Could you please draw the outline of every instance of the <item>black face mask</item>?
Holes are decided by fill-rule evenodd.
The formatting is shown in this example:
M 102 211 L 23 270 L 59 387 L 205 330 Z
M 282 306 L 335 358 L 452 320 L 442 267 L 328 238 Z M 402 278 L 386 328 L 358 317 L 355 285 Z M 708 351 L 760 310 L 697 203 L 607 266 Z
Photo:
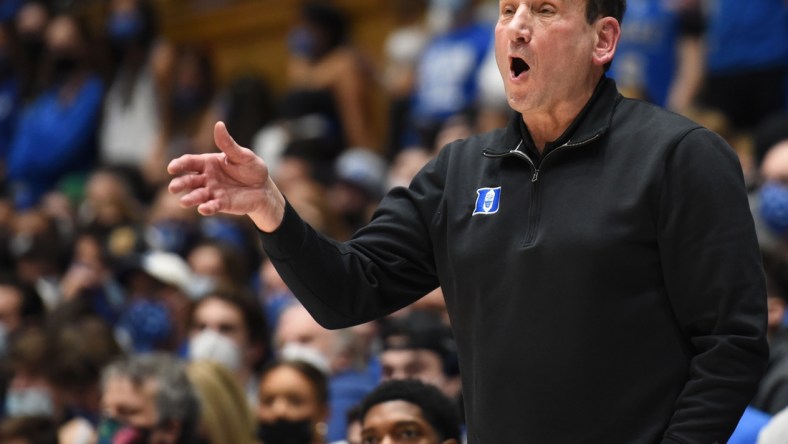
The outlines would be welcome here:
M 44 42 L 42 38 L 35 34 L 20 35 L 20 43 L 24 55 L 34 63 L 38 62 L 44 50 Z
M 81 64 L 81 60 L 76 56 L 66 53 L 60 54 L 53 54 L 52 58 L 53 76 L 56 81 L 61 82 L 67 79 L 77 71 Z
M 266 444 L 310 444 L 314 436 L 313 432 L 314 428 L 310 420 L 293 421 L 280 419 L 273 423 L 259 423 L 257 437 Z
M 5 51 L 0 50 L 0 79 L 5 79 L 13 76 L 14 72 L 14 67 L 10 57 Z

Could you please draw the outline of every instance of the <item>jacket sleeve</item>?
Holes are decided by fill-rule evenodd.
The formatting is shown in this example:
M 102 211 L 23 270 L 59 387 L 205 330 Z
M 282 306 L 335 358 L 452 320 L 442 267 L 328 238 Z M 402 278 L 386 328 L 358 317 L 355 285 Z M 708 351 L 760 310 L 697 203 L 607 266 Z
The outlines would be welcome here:
M 409 188 L 394 188 L 382 201 L 369 224 L 357 232 L 350 241 L 342 243 L 329 239 L 316 231 L 302 220 L 288 203 L 282 224 L 274 233 L 260 233 L 264 248 L 275 267 L 291 290 L 317 321 L 326 328 L 341 328 L 362 323 L 388 314 L 410 304 L 438 286 L 429 227 L 442 197 L 442 178 L 434 160 L 416 177 Z
M 766 320 L 766 294 L 760 255 L 739 163 L 735 154 L 719 136 L 699 127 L 691 131 L 679 141 L 666 159 L 657 219 L 659 244 L 665 287 L 676 319 L 688 342 L 691 356 L 688 380 L 675 404 L 674 414 L 664 436 L 665 443 L 725 443 L 733 430 L 756 389 L 768 360 L 768 346 L 765 338 Z

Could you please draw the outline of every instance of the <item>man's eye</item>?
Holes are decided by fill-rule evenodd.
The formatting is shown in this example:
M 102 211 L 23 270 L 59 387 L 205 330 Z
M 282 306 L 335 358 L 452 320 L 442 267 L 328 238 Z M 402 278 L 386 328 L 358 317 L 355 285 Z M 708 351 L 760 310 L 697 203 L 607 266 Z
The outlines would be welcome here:
M 418 429 L 409 427 L 401 430 L 398 434 L 399 439 L 408 440 L 413 440 L 418 438 L 422 435 Z
M 362 444 L 377 444 L 379 441 L 374 437 L 370 437 L 363 437 L 362 440 Z

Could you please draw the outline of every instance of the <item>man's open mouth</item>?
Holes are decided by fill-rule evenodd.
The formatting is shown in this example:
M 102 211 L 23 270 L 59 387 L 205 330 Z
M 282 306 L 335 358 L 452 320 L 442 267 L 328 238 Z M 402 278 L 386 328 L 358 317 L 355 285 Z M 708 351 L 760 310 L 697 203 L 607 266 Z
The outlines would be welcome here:
M 514 57 L 511 61 L 510 69 L 513 74 L 515 78 L 520 76 L 523 73 L 529 70 L 530 68 L 529 66 L 523 59 Z

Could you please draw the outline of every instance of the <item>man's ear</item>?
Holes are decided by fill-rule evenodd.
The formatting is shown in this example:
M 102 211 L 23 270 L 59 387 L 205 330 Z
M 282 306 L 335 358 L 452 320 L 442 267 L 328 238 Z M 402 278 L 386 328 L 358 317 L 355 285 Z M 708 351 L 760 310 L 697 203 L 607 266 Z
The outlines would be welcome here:
M 595 65 L 603 66 L 612 61 L 620 38 L 621 30 L 619 22 L 615 18 L 607 16 L 599 19 L 594 24 L 596 35 L 592 58 Z

